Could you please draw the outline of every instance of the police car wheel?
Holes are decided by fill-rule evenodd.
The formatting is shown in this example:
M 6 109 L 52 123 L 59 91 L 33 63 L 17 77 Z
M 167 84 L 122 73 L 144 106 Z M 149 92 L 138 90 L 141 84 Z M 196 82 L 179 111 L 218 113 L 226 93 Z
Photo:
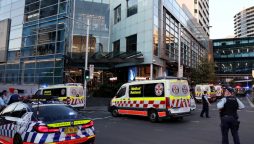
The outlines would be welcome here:
M 113 117 L 118 117 L 119 115 L 117 108 L 113 108 L 112 112 L 111 113 Z
M 151 110 L 150 109 L 149 114 L 148 116 L 150 121 L 153 122 L 158 122 L 158 115 L 156 111 L 155 110 Z
M 22 144 L 23 142 L 21 136 L 18 134 L 17 133 L 14 137 L 13 142 L 13 144 Z

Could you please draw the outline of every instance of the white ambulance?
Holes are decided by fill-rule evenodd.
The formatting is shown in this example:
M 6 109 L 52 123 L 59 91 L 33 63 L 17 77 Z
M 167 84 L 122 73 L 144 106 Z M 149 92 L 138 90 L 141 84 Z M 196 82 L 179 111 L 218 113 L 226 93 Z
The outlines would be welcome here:
M 216 95 L 217 100 L 218 99 L 223 97 L 223 90 L 221 85 L 217 85 L 213 86 L 215 87 Z
M 191 111 L 190 106 L 190 97 L 189 86 L 187 80 L 181 79 L 174 77 L 165 77 L 158 80 L 149 80 L 133 82 L 127 83 L 122 85 L 116 94 L 116 96 L 111 100 L 109 108 L 109 112 L 115 117 L 119 115 L 136 115 L 148 117 L 151 122 L 156 122 L 160 119 L 167 118 L 181 118 L 190 114 Z
M 207 90 L 208 100 L 212 102 L 215 101 L 216 101 L 216 93 L 214 85 L 210 84 L 199 84 L 195 86 L 195 99 L 199 102 L 203 101 L 202 100 L 202 96 L 205 90 L 206 92 Z
M 84 91 L 82 85 L 78 83 L 66 83 L 68 84 L 64 84 L 54 85 L 50 86 L 41 88 L 34 94 L 37 95 L 42 95 L 52 97 L 52 98 L 55 97 L 60 101 L 61 101 L 73 107 L 84 107 L 85 105 L 86 98 L 84 95 Z

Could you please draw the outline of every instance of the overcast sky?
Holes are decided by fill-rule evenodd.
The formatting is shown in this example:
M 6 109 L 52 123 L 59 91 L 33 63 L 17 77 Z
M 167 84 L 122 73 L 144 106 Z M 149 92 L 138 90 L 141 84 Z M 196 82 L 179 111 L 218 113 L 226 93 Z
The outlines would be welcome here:
M 210 38 L 213 39 L 218 39 L 222 38 L 233 37 L 234 35 L 234 18 L 233 20 L 234 15 L 241 11 L 242 10 L 249 7 L 254 6 L 254 0 L 209 0 L 210 5 L 209 9 L 210 13 L 210 25 L 212 26 L 210 29 Z

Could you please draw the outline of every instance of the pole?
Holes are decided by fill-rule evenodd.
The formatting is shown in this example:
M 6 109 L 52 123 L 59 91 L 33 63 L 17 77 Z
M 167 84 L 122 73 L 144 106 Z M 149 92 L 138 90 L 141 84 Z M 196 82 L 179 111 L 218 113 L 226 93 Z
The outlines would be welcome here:
M 85 59 L 85 64 L 84 73 L 85 75 L 85 71 L 89 69 L 87 69 L 88 61 L 88 47 L 89 33 L 89 24 L 90 26 L 89 17 L 87 20 L 87 31 L 86 44 Z M 84 96 L 85 94 L 84 108 L 86 108 L 86 104 L 87 92 L 87 81 L 84 75 Z
M 181 59 L 181 25 L 179 22 L 178 27 L 179 27 L 178 32 L 178 42 L 179 40 L 178 47 L 178 70 L 177 77 L 180 77 L 180 73 Z

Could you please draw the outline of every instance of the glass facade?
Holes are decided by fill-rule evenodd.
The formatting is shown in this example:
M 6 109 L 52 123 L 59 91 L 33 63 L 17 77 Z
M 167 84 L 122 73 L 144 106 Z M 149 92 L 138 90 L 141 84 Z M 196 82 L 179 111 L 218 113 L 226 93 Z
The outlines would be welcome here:
M 202 57 L 207 57 L 208 49 L 208 38 L 203 28 L 199 24 L 192 20 L 193 16 L 188 11 L 184 10 L 178 5 L 176 1 L 172 0 L 163 0 L 161 5 L 158 1 L 154 0 L 154 37 L 157 37 L 158 25 L 162 25 L 162 35 L 161 33 L 162 40 L 162 44 L 159 49 L 162 53 L 161 55 L 170 62 L 178 62 L 178 48 L 180 42 L 181 44 L 181 64 L 185 67 L 192 68 L 196 68 Z M 158 41 L 154 38 L 154 50 L 156 49 Z M 157 52 L 153 54 L 157 57 Z M 163 11 L 160 11 L 161 7 L 163 8 Z M 179 43 L 179 34 L 181 38 Z M 162 21 L 159 20 L 162 19 Z
M 89 39 L 90 43 L 90 52 L 94 52 L 101 47 L 107 49 L 108 47 L 108 29 L 109 25 L 108 21 L 109 17 L 106 10 L 108 7 L 109 0 L 47 0 L 0 0 L 0 21 L 10 19 L 11 23 L 10 29 L 9 44 L 7 52 L 7 62 L 0 64 L 0 84 L 59 84 L 65 82 L 65 78 L 69 76 L 65 72 L 65 57 L 68 57 L 70 52 L 75 51 L 74 46 L 78 47 L 84 42 L 78 40 L 83 39 L 86 31 L 85 25 L 74 23 L 73 18 L 78 21 L 86 21 L 88 17 L 91 23 L 90 30 L 91 38 Z M 81 52 L 81 50 L 76 50 L 77 52 Z
M 132 67 L 135 65 L 137 69 L 136 77 L 155 78 L 167 74 L 167 75 L 176 76 L 179 50 L 179 43 L 181 46 L 181 65 L 183 65 L 185 70 L 184 74 L 187 74 L 190 69 L 196 67 L 203 57 L 207 57 L 208 51 L 208 38 L 207 34 L 202 27 L 186 9 L 182 9 L 176 1 L 177 0 L 154 0 L 150 1 L 144 0 L 119 0 L 117 1 L 111 1 L 111 30 L 110 34 L 111 38 L 110 43 L 110 49 L 115 52 L 118 47 L 119 42 L 120 44 L 120 51 L 123 52 L 130 53 L 131 42 L 129 42 L 130 36 L 136 36 L 135 49 L 137 52 L 141 52 L 144 58 L 144 62 L 141 64 L 130 64 L 121 65 L 121 67 L 128 68 Z M 121 19 L 116 22 L 117 13 L 121 13 Z M 115 11 L 120 7 L 121 6 L 120 12 Z
M 254 40 L 253 36 L 248 38 L 244 38 L 228 39 L 223 39 L 213 40 L 213 44 L 214 60 L 216 64 L 217 68 L 216 72 L 218 76 L 219 75 L 229 74 L 234 75 L 244 74 L 247 75 L 251 75 L 252 71 L 254 67 Z

